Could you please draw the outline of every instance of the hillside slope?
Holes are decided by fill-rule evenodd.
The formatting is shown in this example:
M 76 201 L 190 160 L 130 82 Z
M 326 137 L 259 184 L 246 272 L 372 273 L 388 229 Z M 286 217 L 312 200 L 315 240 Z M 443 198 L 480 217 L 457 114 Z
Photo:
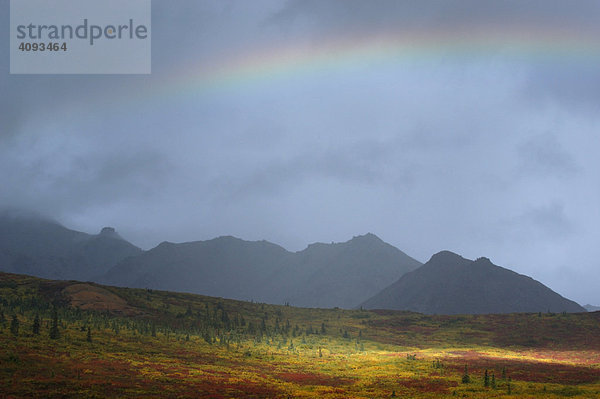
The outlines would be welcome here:
M 180 397 L 185 398 L 311 398 L 316 396 L 334 399 L 377 397 L 444 398 L 466 397 L 482 399 L 496 397 L 559 398 L 596 398 L 600 389 L 600 312 L 571 314 L 562 313 L 454 316 L 426 315 L 411 312 L 300 308 L 256 303 L 165 291 L 121 288 L 74 281 L 54 281 L 0 272 L 0 396 L 13 398 L 58 397 L 146 398 Z M 486 386 L 485 375 L 492 379 Z
M 465 259 L 454 253 L 443 251 L 433 256 L 428 262 L 418 269 L 405 275 L 388 287 L 362 304 L 367 309 L 384 309 L 407 310 L 430 314 L 474 314 L 497 313 L 533 312 L 586 312 L 580 305 L 561 296 L 539 282 L 531 278 L 492 264 L 488 258 L 480 258 L 475 261 Z

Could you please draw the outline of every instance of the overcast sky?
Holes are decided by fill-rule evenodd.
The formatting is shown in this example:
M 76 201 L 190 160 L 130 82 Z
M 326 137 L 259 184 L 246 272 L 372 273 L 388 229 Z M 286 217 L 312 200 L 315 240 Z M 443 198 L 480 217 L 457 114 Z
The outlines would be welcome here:
M 147 249 L 163 241 L 181 242 L 231 235 L 250 240 L 266 239 L 292 250 L 301 250 L 311 242 L 344 241 L 369 231 L 424 263 L 437 251 L 449 249 L 469 258 L 488 256 L 494 263 L 534 277 L 561 294 L 582 303 L 600 304 L 600 156 L 600 1 L 358 1 L 296 0 L 288 1 L 153 1 L 151 76 L 43 76 L 9 75 L 8 40 L 1 40 L 0 91 L 0 206 L 16 206 L 43 212 L 68 227 L 92 233 L 113 225 L 127 240 Z M 4 38 L 9 37 L 9 0 L 0 0 L 0 25 Z M 405 47 L 360 52 L 395 37 Z M 271 68 L 260 74 L 248 66 L 252 60 L 273 59 Z M 231 80 L 210 86 L 210 81 L 221 69 Z M 333 54 L 327 63 L 318 59 L 329 51 Z M 307 56 L 284 58 L 299 51 Z

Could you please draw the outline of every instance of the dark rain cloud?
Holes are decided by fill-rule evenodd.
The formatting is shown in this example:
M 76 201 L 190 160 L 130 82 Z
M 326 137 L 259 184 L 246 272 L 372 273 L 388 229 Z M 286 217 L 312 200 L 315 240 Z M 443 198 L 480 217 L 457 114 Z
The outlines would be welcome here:
M 328 67 L 275 69 L 273 75 L 235 80 L 226 88 L 200 93 L 194 81 L 204 66 L 222 65 L 257 54 L 266 57 L 283 47 L 310 49 L 328 40 L 386 31 L 463 29 L 560 30 L 590 38 L 596 33 L 600 2 L 592 1 L 386 1 L 197 1 L 177 2 L 153 0 L 153 73 L 149 76 L 9 76 L 7 56 L 0 62 L 0 206 L 20 206 L 43 212 L 72 227 L 94 233 L 103 225 L 114 225 L 127 239 L 148 248 L 164 240 L 188 241 L 229 234 L 248 239 L 268 239 L 295 251 L 314 241 L 341 241 L 370 231 L 424 262 L 438 250 L 451 249 L 467 257 L 488 256 L 496 263 L 541 279 L 564 295 L 580 301 L 600 303 L 595 287 L 582 288 L 565 280 L 564 268 L 574 267 L 580 283 L 597 280 L 597 227 L 600 223 L 597 142 L 599 79 L 594 57 L 509 58 L 499 49 L 491 48 L 479 57 L 424 57 L 392 64 L 364 63 L 359 66 L 333 65 Z M 0 33 L 8 37 L 8 0 L 0 0 Z M 7 54 L 8 40 L 1 40 L 0 52 Z

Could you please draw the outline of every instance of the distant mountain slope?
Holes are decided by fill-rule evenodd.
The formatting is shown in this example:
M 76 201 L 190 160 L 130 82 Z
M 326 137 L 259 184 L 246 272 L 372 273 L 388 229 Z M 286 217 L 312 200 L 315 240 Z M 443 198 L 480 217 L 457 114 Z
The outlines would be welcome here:
M 303 251 L 292 253 L 279 246 L 265 241 L 250 242 L 231 237 L 221 237 L 211 240 L 178 244 L 164 243 L 136 257 L 125 259 L 107 273 L 100 282 L 117 285 L 183 291 L 207 295 L 280 304 L 287 302 L 296 306 L 315 307 L 354 307 L 409 271 L 418 267 L 420 263 L 370 233 L 344 243 L 332 244 L 312 244 Z
M 270 294 L 272 288 L 268 281 L 269 277 L 282 266 L 287 264 L 286 260 L 292 255 L 283 248 L 265 241 L 257 242 L 250 242 L 227 236 L 205 241 L 200 241 L 177 244 L 165 242 L 139 256 L 126 259 L 111 269 L 100 281 L 123 286 L 173 290 L 221 297 L 273 301 L 274 299 Z
M 583 306 L 588 312 L 593 312 L 600 311 L 600 306 L 596 306 L 588 304 Z
M 363 303 L 363 307 L 369 309 L 382 309 L 409 310 L 429 314 L 473 314 L 527 312 L 582 312 L 586 310 L 574 302 L 564 298 L 539 282 L 531 278 L 492 264 L 488 258 L 480 258 L 475 261 L 468 260 L 448 251 L 444 251 L 434 255 L 426 264 L 412 272 L 408 273 L 376 295 Z
M 373 234 L 367 234 L 342 243 L 326 244 L 318 243 L 310 245 L 306 249 L 295 254 L 293 268 L 286 277 L 288 282 L 302 282 L 286 287 L 284 299 L 297 306 L 312 307 L 332 307 L 337 306 L 346 308 L 355 307 L 362 301 L 357 299 L 361 296 L 367 298 L 376 293 L 393 281 L 406 273 L 419 267 L 421 263 L 410 257 L 398 249 L 386 243 Z M 285 281 L 279 283 L 285 287 Z
M 68 229 L 56 222 L 31 213 L 11 211 L 1 211 L 0 216 L 0 270 L 7 272 L 27 274 L 47 278 L 88 280 L 104 273 L 125 257 L 141 254 L 141 249 L 124 240 L 111 228 L 104 228 L 98 235 L 92 235 Z

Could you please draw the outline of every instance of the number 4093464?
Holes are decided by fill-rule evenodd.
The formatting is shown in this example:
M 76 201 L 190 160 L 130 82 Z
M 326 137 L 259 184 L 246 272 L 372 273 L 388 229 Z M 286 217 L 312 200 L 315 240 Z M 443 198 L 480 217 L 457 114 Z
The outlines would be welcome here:
M 67 46 L 66 42 L 60 43 L 56 42 L 56 43 L 52 42 L 44 43 L 35 43 L 21 42 L 19 46 L 19 51 L 67 51 Z

